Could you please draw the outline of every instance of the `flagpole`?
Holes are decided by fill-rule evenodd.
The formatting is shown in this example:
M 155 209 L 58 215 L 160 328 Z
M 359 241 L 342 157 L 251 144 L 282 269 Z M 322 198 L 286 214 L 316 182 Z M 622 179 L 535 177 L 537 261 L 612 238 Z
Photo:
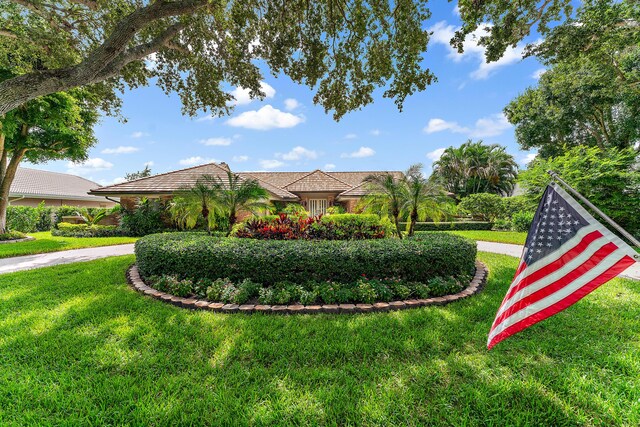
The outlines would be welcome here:
M 559 177 L 557 173 L 549 169 L 547 172 L 554 180 L 556 180 L 563 185 L 575 196 L 583 202 L 590 208 L 604 219 L 613 227 L 637 247 L 640 247 L 640 242 L 632 235 L 624 229 L 599 209 L 595 206 L 587 199 L 569 185 L 563 180 Z

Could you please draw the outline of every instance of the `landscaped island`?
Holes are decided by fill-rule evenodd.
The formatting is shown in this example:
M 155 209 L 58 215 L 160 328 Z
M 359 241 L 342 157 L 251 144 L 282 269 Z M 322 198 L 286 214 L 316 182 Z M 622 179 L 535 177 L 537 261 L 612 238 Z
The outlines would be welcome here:
M 442 233 L 426 234 L 410 239 L 375 238 L 354 240 L 345 235 L 344 240 L 302 239 L 275 240 L 256 238 L 228 238 L 212 237 L 203 233 L 165 233 L 143 237 L 136 244 L 137 265 L 141 276 L 154 289 L 180 297 L 190 297 L 219 303 L 274 305 L 298 304 L 302 305 L 363 303 L 368 304 L 416 298 L 423 299 L 458 293 L 466 287 L 475 274 L 476 244 L 461 237 Z M 246 227 L 237 234 L 247 235 Z M 271 233 L 266 226 L 265 233 Z

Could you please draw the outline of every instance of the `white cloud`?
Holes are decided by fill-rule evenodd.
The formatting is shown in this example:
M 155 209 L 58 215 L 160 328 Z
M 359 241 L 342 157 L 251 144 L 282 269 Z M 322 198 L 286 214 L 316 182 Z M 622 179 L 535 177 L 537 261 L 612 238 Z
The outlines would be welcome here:
M 444 152 L 446 148 L 442 147 L 434 150 L 426 154 L 426 157 L 432 161 L 438 161 Z
M 154 166 L 154 162 L 152 161 L 148 161 L 144 163 L 144 166 L 147 167 L 147 166 L 150 167 Z
M 506 117 L 503 113 L 497 113 L 485 118 L 482 118 L 476 121 L 474 129 L 468 134 L 472 137 L 487 137 L 496 136 L 501 134 L 512 126 L 508 121 Z
M 235 162 L 244 162 L 249 160 L 249 157 L 245 155 L 240 155 L 236 156 L 233 156 L 232 159 Z
M 259 162 L 261 167 L 265 169 L 273 169 L 281 167 L 285 165 L 285 163 L 281 161 L 273 159 L 271 160 L 260 160 Z
M 375 151 L 371 148 L 362 146 L 357 151 L 350 153 L 345 153 L 341 154 L 342 159 L 343 158 L 361 158 L 370 157 L 374 155 L 375 155 Z
M 201 144 L 208 146 L 229 146 L 232 142 L 231 138 L 215 137 L 214 138 L 202 139 L 198 142 Z
M 536 80 L 540 79 L 540 78 L 547 70 L 544 68 L 542 68 L 537 70 L 532 73 L 531 77 Z
M 205 164 L 210 163 L 219 162 L 218 160 L 211 158 L 204 158 L 200 156 L 193 156 L 188 158 L 182 159 L 179 162 L 179 164 L 185 166 L 189 166 Z
M 251 103 L 252 101 L 250 94 L 250 90 L 242 87 L 237 87 L 229 93 L 236 99 L 231 104 L 238 105 L 245 105 Z M 273 98 L 276 92 L 274 88 L 265 82 L 260 82 L 261 91 L 265 94 L 265 98 Z
M 69 161 L 67 164 L 67 171 L 72 174 L 84 174 L 93 172 L 97 171 L 108 170 L 112 168 L 113 164 L 101 158 L 90 158 L 85 161 L 77 163 Z
M 343 138 L 348 139 L 355 139 L 357 138 L 357 134 L 353 133 L 349 133 Z
M 304 116 L 300 116 L 284 112 L 269 105 L 266 105 L 258 110 L 246 111 L 237 116 L 227 120 L 227 124 L 234 127 L 241 127 L 258 130 L 268 130 L 276 128 L 291 128 L 305 121 Z
M 277 153 L 275 157 L 281 158 L 288 161 L 292 161 L 304 159 L 315 159 L 319 156 L 316 151 L 307 149 L 301 146 L 297 146 L 287 153 Z
M 438 118 L 430 119 L 427 125 L 423 130 L 425 132 L 429 134 L 448 130 L 455 133 L 464 133 L 468 132 L 468 129 L 460 126 L 457 122 L 451 122 Z
M 116 178 L 110 181 L 102 179 L 97 181 L 101 186 L 105 186 L 123 183 L 124 182 L 126 182 L 126 179 L 122 177 L 116 177 Z
M 328 171 L 334 170 L 336 167 L 336 165 L 331 163 L 329 163 L 324 165 L 323 170 Z
M 285 108 L 288 111 L 292 111 L 300 107 L 301 104 L 295 99 L 293 98 L 288 98 L 284 100 Z
M 119 146 L 115 148 L 110 148 L 104 149 L 100 152 L 103 154 L 126 154 L 133 153 L 139 151 L 139 148 L 132 146 Z
M 428 134 L 445 131 L 449 131 L 453 133 L 459 133 L 478 138 L 496 136 L 501 134 L 512 126 L 503 113 L 497 113 L 487 117 L 481 118 L 476 121 L 474 127 L 470 128 L 462 126 L 454 121 L 448 121 L 438 118 L 430 119 L 427 125 L 422 130 Z
M 451 39 L 459 28 L 452 25 L 448 25 L 446 21 L 441 21 L 428 29 L 433 33 L 430 40 L 436 44 L 440 44 L 446 47 L 448 51 L 447 57 L 455 62 L 460 62 L 464 60 L 470 60 L 478 63 L 478 68 L 469 74 L 471 78 L 477 80 L 485 79 L 492 75 L 499 68 L 519 62 L 522 58 L 525 44 L 521 43 L 514 48 L 509 46 L 500 59 L 491 63 L 487 63 L 485 57 L 485 47 L 478 45 L 479 38 L 488 34 L 486 30 L 492 26 L 486 23 L 480 24 L 479 28 L 472 33 L 468 35 L 463 44 L 464 53 L 460 54 L 450 44 Z
M 370 132 L 371 135 L 374 136 L 379 136 L 381 133 L 382 132 L 378 129 L 372 129 Z
M 149 133 L 140 131 L 134 131 L 130 136 L 131 138 L 135 138 L 136 139 L 144 137 L 149 136 Z
M 528 164 L 536 158 L 537 154 L 537 152 L 533 153 L 529 153 L 524 157 L 521 159 L 520 163 L 524 165 L 526 165 Z

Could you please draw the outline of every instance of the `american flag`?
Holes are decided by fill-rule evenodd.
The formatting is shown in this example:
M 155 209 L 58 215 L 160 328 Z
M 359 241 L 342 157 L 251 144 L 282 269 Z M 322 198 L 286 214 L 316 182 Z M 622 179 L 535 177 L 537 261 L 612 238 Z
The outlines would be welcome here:
M 601 224 L 559 186 L 554 183 L 548 186 L 539 205 L 530 228 L 520 262 L 511 285 L 499 309 L 489 334 L 487 345 L 489 349 L 510 336 L 567 308 L 635 263 L 638 254 L 627 244 Z

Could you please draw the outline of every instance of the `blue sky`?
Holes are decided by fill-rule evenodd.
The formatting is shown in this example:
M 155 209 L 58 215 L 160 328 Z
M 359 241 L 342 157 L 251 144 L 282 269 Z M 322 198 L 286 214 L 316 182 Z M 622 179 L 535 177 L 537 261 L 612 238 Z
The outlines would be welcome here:
M 225 161 L 236 171 L 273 170 L 277 171 L 338 170 L 403 170 L 413 163 L 423 162 L 427 173 L 444 148 L 459 145 L 469 138 L 505 145 L 523 167 L 534 153 L 521 151 L 514 139 L 514 131 L 502 114 L 503 106 L 528 87 L 534 85 L 543 67 L 533 58 L 521 59 L 523 44 L 508 50 L 500 62 L 489 64 L 484 63 L 483 50 L 468 40 L 465 54 L 459 55 L 449 47 L 448 41 L 460 22 L 453 3 L 430 3 L 433 15 L 425 26 L 434 31 L 424 62 L 437 76 L 438 81 L 424 91 L 407 99 L 402 113 L 378 90 L 373 104 L 347 115 L 338 123 L 319 106 L 312 105 L 313 91 L 293 83 L 286 76 L 276 78 L 265 72 L 264 87 L 267 97 L 264 101 L 250 101 L 242 89 L 237 89 L 238 104 L 230 117 L 212 119 L 203 114 L 196 118 L 182 117 L 180 101 L 176 95 L 168 96 L 152 85 L 125 93 L 123 112 L 128 121 L 124 124 L 107 117 L 95 128 L 99 143 L 91 150 L 88 161 L 81 165 L 60 161 L 28 166 L 80 175 L 104 185 L 122 181 L 124 175 L 150 164 L 153 173 L 165 172 L 211 161 Z

